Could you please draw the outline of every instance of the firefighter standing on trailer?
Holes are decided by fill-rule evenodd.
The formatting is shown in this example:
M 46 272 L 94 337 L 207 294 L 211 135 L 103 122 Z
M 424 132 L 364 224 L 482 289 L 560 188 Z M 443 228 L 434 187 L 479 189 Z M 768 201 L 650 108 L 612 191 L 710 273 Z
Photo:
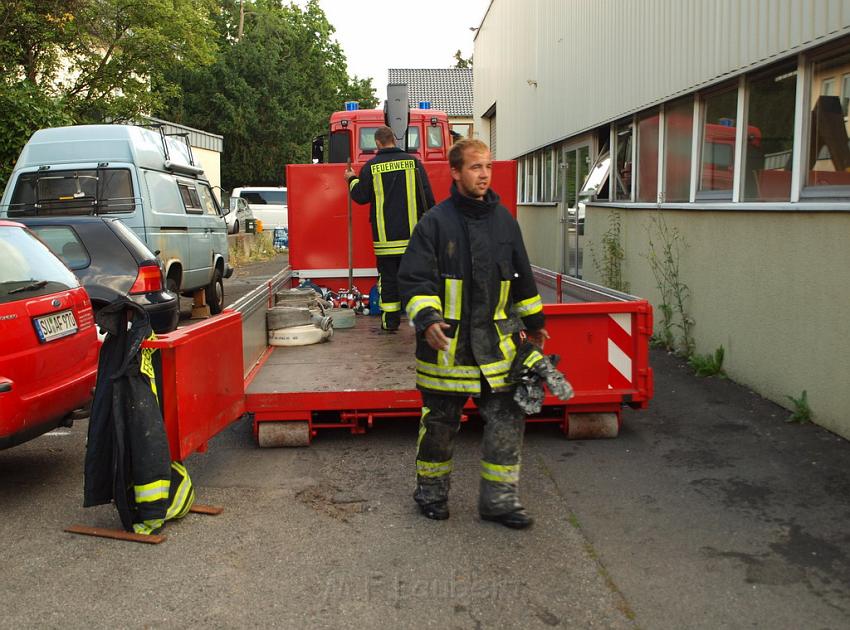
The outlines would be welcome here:
M 485 421 L 482 448 L 479 512 L 482 518 L 521 530 L 534 522 L 519 502 L 517 491 L 525 415 L 513 398 L 514 386 L 506 380 L 515 357 L 523 326 L 529 340 L 541 349 L 547 336 L 543 309 L 518 224 L 490 188 L 492 164 L 488 146 L 479 140 L 465 139 L 453 145 L 448 156 L 453 181 L 450 198 L 433 208 L 416 226 L 399 271 L 399 281 L 409 317 L 416 327 L 417 388 L 421 390 L 423 403 L 416 459 L 417 481 L 414 498 L 424 516 L 441 521 L 449 517 L 448 498 L 454 439 L 459 428 L 462 409 L 469 396 L 473 396 Z
M 355 202 L 363 204 L 370 202 L 370 218 L 377 269 L 379 274 L 378 285 L 379 289 L 382 329 L 388 331 L 396 331 L 400 323 L 402 306 L 397 279 L 399 264 L 415 225 L 424 212 L 435 204 L 427 174 L 419 161 L 395 145 L 395 140 L 392 130 L 385 125 L 375 131 L 377 155 L 363 166 L 359 178 L 349 166 L 343 175 L 348 183 L 351 197 Z

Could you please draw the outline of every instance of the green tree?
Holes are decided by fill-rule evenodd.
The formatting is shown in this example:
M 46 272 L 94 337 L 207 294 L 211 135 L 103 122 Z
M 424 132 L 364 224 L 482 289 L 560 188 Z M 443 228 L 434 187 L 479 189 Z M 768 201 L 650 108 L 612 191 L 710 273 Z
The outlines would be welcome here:
M 129 120 L 159 108 L 163 99 L 178 88 L 166 78 L 174 65 L 190 68 L 212 62 L 216 51 L 215 24 L 211 17 L 218 9 L 215 0 L 12 0 L 5 0 L 0 7 L 0 99 L 4 104 L 2 118 L 13 123 L 13 129 L 4 128 L 0 142 L 0 180 L 5 180 L 20 149 L 34 131 L 45 125 Z
M 315 0 L 301 7 L 268 0 L 246 1 L 242 38 L 236 39 L 239 17 L 239 3 L 226 0 L 218 17 L 220 54 L 213 66 L 197 69 L 175 68 L 171 77 L 182 86 L 182 92 L 169 100 L 161 115 L 165 118 L 224 135 L 221 182 L 227 189 L 242 184 L 285 184 L 285 164 L 309 162 L 311 140 L 326 129 L 330 113 L 341 109 L 344 100 L 358 100 L 364 108 L 377 106 L 371 80 L 347 76 L 347 65 L 342 49 L 333 37 L 334 29 Z
M 469 58 L 463 58 L 462 54 L 459 48 L 454 55 L 456 62 L 454 67 L 460 69 L 465 69 L 473 67 L 473 59 L 471 55 Z

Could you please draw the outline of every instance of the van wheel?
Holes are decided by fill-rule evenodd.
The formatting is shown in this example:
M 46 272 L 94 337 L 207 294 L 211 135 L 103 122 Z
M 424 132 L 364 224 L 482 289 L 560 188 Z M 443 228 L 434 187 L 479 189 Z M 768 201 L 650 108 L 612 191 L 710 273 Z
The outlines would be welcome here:
M 232 233 L 234 234 L 238 234 L 240 232 L 240 228 L 239 221 L 235 219 L 234 226 Z
M 206 302 L 210 309 L 210 313 L 214 315 L 222 312 L 224 304 L 224 292 L 222 271 L 216 266 L 212 281 L 206 288 Z

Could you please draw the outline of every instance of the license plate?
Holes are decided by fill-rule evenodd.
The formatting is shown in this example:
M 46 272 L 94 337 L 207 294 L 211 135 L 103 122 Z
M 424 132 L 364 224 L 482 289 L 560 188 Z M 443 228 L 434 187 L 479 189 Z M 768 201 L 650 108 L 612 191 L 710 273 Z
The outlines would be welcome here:
M 67 310 L 36 318 L 34 320 L 36 331 L 42 343 L 48 342 L 63 337 L 74 334 L 77 330 L 77 324 L 72 310 Z

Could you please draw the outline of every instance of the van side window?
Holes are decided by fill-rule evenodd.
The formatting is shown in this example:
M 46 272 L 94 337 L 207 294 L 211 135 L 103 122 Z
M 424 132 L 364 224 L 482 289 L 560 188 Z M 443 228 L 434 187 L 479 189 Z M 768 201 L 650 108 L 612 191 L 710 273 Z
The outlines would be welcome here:
M 220 216 L 221 214 L 219 210 L 218 204 L 209 186 L 203 184 L 199 184 L 198 191 L 200 193 L 201 203 L 204 209 L 204 213 L 207 215 L 216 216 Z
M 153 171 L 145 171 L 145 179 L 150 194 L 152 211 L 161 214 L 184 214 L 184 209 L 179 191 L 173 176 Z
M 178 183 L 180 194 L 187 213 L 200 214 L 204 210 L 197 192 L 194 186 L 182 183 Z

